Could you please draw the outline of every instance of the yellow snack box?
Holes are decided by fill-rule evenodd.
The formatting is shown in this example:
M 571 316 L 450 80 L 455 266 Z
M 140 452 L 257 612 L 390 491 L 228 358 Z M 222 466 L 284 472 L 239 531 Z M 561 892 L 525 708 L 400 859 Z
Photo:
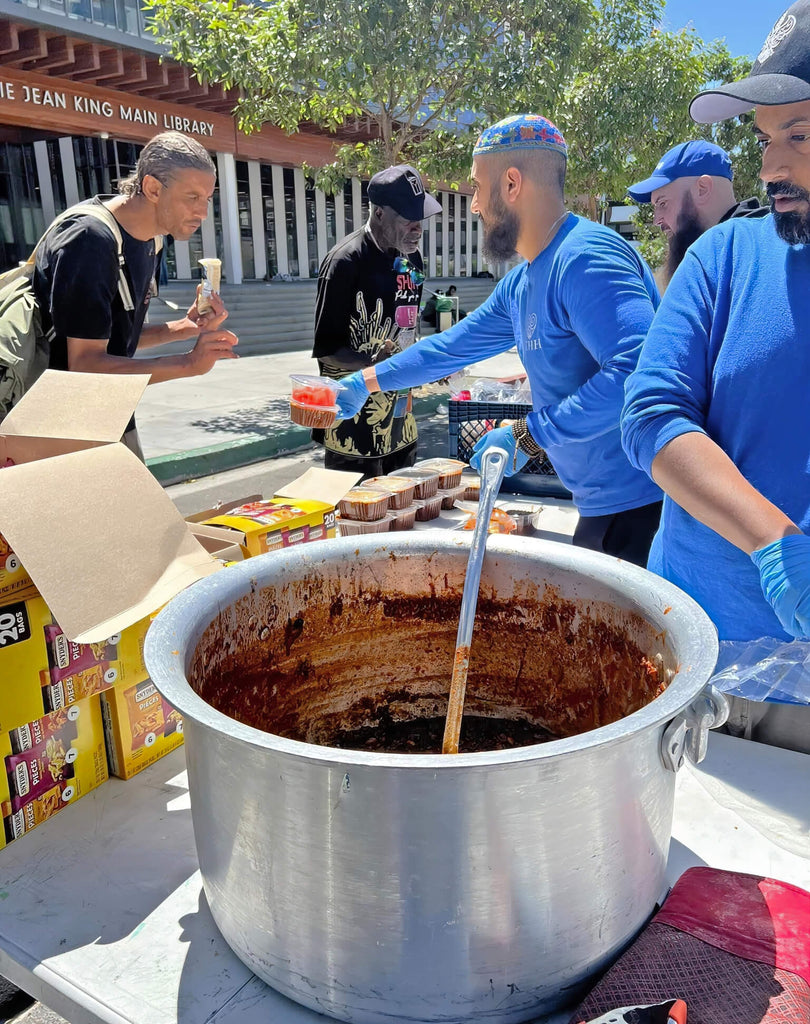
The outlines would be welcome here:
M 0 606 L 6 603 L 26 599 L 37 595 L 38 591 L 31 578 L 10 546 L 0 532 Z
M 3 815 L 3 828 L 0 837 L 0 847 L 18 838 L 104 782 L 109 777 L 99 699 L 97 695 L 18 727 L 0 736 L 0 756 L 4 765 L 0 777 L 0 803 Z
M 164 700 L 149 678 L 135 686 L 118 685 L 101 693 L 101 706 L 110 773 L 122 779 L 129 779 L 183 743 L 183 727 L 181 715 Z
M 251 502 L 237 507 L 223 515 L 216 516 L 206 521 L 206 525 L 225 527 L 235 532 L 251 556 L 287 547 L 291 545 L 335 537 L 336 515 L 334 505 L 320 501 L 301 499 L 291 499 L 286 497 Z

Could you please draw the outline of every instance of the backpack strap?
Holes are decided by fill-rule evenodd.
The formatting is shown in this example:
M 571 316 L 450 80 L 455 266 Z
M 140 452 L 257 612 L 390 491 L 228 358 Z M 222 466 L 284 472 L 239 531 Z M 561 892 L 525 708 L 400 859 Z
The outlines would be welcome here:
M 119 269 L 118 291 L 125 310 L 131 312 L 134 308 L 128 281 L 125 272 L 125 261 L 123 253 L 123 239 L 121 233 L 120 226 L 112 213 L 106 206 L 88 201 L 84 201 L 74 205 L 57 216 L 48 227 L 45 233 L 40 239 L 26 262 L 23 266 L 27 267 L 34 264 L 37 251 L 48 233 L 57 225 L 68 218 L 78 214 L 91 216 L 105 224 L 111 232 L 116 243 Z M 155 236 L 155 256 L 163 249 L 163 236 Z

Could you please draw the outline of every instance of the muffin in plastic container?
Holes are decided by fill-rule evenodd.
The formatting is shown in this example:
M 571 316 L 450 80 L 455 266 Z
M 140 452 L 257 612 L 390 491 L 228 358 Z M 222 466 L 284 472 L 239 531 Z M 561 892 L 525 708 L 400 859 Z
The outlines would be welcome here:
M 465 491 L 462 497 L 465 501 L 474 501 L 476 502 L 480 500 L 480 476 L 471 471 L 462 472 L 461 482 L 465 487 Z
M 412 468 L 422 470 L 426 469 L 439 473 L 439 489 L 445 489 L 460 485 L 462 471 L 468 468 L 467 464 L 459 460 L 450 458 L 433 458 L 416 463 Z
M 339 513 L 342 518 L 369 522 L 383 519 L 389 507 L 389 494 L 381 490 L 361 487 L 356 487 L 349 490 L 345 496 L 339 501 L 338 506 Z
M 440 474 L 436 471 L 432 471 L 428 469 L 419 469 L 411 467 L 412 468 L 402 469 L 397 471 L 397 475 L 414 479 L 416 483 L 414 494 L 415 499 L 420 500 L 435 496 L 439 487 Z
M 344 518 L 339 516 L 337 520 L 338 529 L 341 536 L 350 536 L 354 535 L 387 532 L 391 529 L 391 516 L 385 515 L 383 518 L 372 521 L 367 521 Z
M 414 502 L 416 509 L 416 520 L 420 522 L 430 521 L 436 518 L 440 515 L 442 506 L 442 496 L 438 494 L 433 497 Z
M 290 416 L 293 422 L 305 426 L 317 428 L 326 428 L 333 425 L 338 414 L 337 395 L 344 387 L 340 382 L 326 377 L 310 375 L 291 374 Z
M 387 515 L 391 518 L 391 523 L 390 527 L 391 531 L 403 531 L 413 529 L 416 520 L 417 508 L 416 504 L 413 503 L 404 509 L 390 511 Z
M 437 493 L 442 497 L 441 509 L 452 509 L 457 501 L 465 498 L 467 487 L 463 482 L 457 486 L 445 489 L 440 489 Z
M 416 483 L 414 479 L 396 475 L 387 475 L 370 478 L 364 482 L 364 487 L 386 491 L 389 495 L 389 508 L 393 510 L 406 508 L 413 500 Z

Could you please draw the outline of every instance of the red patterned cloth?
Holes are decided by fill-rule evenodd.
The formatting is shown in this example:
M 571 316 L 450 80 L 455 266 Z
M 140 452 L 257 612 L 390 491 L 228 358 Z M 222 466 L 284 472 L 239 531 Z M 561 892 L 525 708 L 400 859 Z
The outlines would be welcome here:
M 684 999 L 688 1008 L 688 1024 L 810 1024 L 810 893 L 789 884 L 768 878 L 701 867 L 688 870 L 678 881 L 661 910 L 578 1008 L 571 1022 L 589 1021 L 617 1007 L 648 1004 L 675 998 Z

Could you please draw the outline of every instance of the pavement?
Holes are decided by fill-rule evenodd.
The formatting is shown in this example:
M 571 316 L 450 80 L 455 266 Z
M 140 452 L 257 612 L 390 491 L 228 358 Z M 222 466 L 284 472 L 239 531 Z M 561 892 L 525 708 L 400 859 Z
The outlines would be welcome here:
M 317 373 L 317 365 L 308 350 L 246 357 L 220 361 L 204 376 L 149 385 L 135 413 L 147 464 L 160 482 L 167 485 L 226 471 L 296 452 L 311 445 L 310 431 L 289 421 L 290 373 Z M 417 418 L 435 416 L 450 396 L 448 386 L 438 384 L 416 389 L 413 408 Z M 508 352 L 470 367 L 473 375 L 500 377 L 521 371 L 521 365 L 516 352 Z

